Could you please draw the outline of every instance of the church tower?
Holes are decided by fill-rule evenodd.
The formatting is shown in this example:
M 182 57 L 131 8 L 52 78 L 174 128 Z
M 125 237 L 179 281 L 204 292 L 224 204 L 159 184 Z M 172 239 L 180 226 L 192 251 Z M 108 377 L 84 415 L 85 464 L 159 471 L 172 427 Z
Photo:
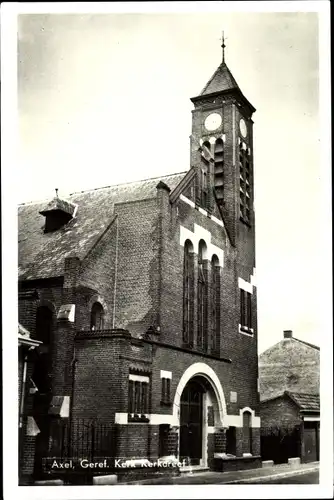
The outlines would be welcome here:
M 191 99 L 195 107 L 192 113 L 191 158 L 191 164 L 197 171 L 199 181 L 206 184 L 209 194 L 204 200 L 207 206 L 203 207 L 210 213 L 216 201 L 232 244 L 238 247 L 238 240 L 254 240 L 254 221 L 253 201 L 254 197 L 253 178 L 253 126 L 252 115 L 256 110 L 242 93 L 237 83 L 225 62 L 225 44 L 223 38 L 222 49 L 222 62 L 198 96 Z

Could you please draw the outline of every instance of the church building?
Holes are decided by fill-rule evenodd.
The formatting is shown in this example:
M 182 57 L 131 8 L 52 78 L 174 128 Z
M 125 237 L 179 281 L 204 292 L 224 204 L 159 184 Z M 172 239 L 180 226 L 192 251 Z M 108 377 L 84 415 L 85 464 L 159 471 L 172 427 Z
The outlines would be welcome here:
M 34 364 L 25 381 L 29 413 L 21 416 L 30 451 L 21 454 L 24 458 L 20 466 L 21 474 L 42 477 L 44 458 L 61 455 L 62 443 L 71 441 L 71 456 L 83 457 L 82 444 L 87 422 L 95 422 L 95 429 L 112 429 L 111 440 L 103 439 L 104 447 L 95 452 L 93 456 L 111 456 L 124 460 L 152 460 L 168 456 L 193 467 L 226 469 L 229 463 L 242 468 L 255 466 L 260 454 L 260 421 L 259 412 L 255 262 L 254 167 L 253 160 L 253 114 L 256 110 L 243 94 L 223 58 L 222 62 L 199 95 L 193 98 L 190 164 L 180 173 L 75 193 L 64 199 L 58 194 L 48 202 L 25 203 L 19 206 L 19 322 L 39 344 L 35 347 Z M 94 434 L 95 447 L 99 437 Z

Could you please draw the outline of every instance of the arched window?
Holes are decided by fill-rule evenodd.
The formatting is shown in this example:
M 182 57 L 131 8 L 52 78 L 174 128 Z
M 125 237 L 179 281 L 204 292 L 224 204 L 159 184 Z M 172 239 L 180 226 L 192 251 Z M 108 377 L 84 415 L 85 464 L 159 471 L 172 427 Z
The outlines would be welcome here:
M 206 352 L 208 348 L 208 332 L 207 323 L 208 285 L 208 281 L 206 261 L 206 245 L 204 241 L 200 240 L 199 244 L 198 253 L 198 284 L 197 288 L 198 296 L 197 313 L 198 323 L 198 327 L 197 344 L 198 348 Z
M 193 326 L 194 304 L 194 286 L 193 275 L 194 271 L 193 246 L 191 242 L 187 240 L 184 246 L 184 261 L 183 284 L 183 341 L 184 345 L 191 347 L 193 346 Z
M 51 348 L 53 324 L 53 313 L 48 307 L 44 306 L 37 307 L 36 318 L 36 339 L 43 343 L 42 347 L 39 351 L 39 353 L 34 365 L 34 370 L 31 378 L 39 391 L 39 395 L 48 394 L 51 390 L 51 377 L 52 365 Z
M 219 354 L 220 350 L 220 271 L 219 260 L 217 256 L 213 254 L 211 261 L 211 299 L 210 303 L 211 309 L 211 340 L 212 352 Z
M 252 453 L 252 434 L 251 419 L 252 417 L 250 412 L 248 411 L 244 411 L 243 414 L 243 453 Z
M 97 302 L 95 302 L 92 307 L 91 312 L 91 316 L 90 329 L 94 331 L 95 330 L 103 330 L 104 326 L 104 312 L 103 308 L 101 304 Z
M 222 139 L 217 139 L 214 148 L 214 182 L 215 190 L 218 201 L 224 201 L 224 144 Z

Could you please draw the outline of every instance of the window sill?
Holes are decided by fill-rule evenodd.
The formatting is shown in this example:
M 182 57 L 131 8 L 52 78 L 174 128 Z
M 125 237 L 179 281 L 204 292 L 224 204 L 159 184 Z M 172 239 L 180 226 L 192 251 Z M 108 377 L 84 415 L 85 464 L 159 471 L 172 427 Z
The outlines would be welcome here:
M 254 335 L 254 330 L 255 329 L 244 326 L 243 326 L 239 324 L 239 333 L 240 333 L 253 337 Z
M 148 417 L 144 414 L 139 415 L 137 414 L 129 414 L 128 417 L 128 422 L 144 423 L 148 423 L 150 421 Z

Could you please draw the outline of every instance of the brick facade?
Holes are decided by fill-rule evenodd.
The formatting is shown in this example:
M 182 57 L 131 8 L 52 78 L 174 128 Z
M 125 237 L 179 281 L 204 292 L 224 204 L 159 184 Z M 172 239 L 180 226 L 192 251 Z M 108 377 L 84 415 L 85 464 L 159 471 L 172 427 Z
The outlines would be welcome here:
M 245 449 L 259 455 L 259 408 L 257 354 L 256 288 L 253 282 L 255 263 L 255 219 L 253 211 L 250 224 L 245 224 L 239 217 L 239 186 L 238 149 L 241 142 L 249 151 L 249 162 L 253 169 L 251 106 L 237 87 L 218 90 L 218 100 L 213 103 L 212 96 L 204 96 L 194 102 L 191 154 L 191 168 L 189 172 L 122 186 L 71 195 L 71 203 L 77 206 L 77 215 L 65 227 L 55 231 L 54 246 L 51 253 L 52 234 L 48 232 L 47 251 L 41 233 L 36 240 L 43 250 L 31 247 L 32 263 L 23 258 L 20 284 L 21 297 L 19 309 L 20 321 L 35 335 L 35 320 L 38 307 L 45 306 L 52 312 L 51 366 L 52 396 L 70 397 L 70 409 L 64 418 L 93 418 L 116 426 L 116 456 L 124 458 L 158 457 L 160 453 L 178 456 L 194 453 L 203 466 L 213 464 L 214 452 L 226 453 L 227 444 L 226 429 L 235 427 L 235 453 L 241 459 Z M 209 135 L 217 139 L 224 135 L 225 198 L 223 204 L 216 201 L 213 164 L 206 165 L 199 148 L 203 137 L 208 139 Z M 184 343 L 184 249 L 186 240 L 192 245 L 191 321 L 192 347 Z M 147 410 L 141 422 L 135 421 L 137 415 L 129 415 L 128 398 L 129 376 L 148 385 Z M 246 334 L 240 332 L 240 286 L 245 286 L 252 294 L 252 331 Z M 219 268 L 217 289 L 220 297 L 218 308 L 218 341 L 212 343 L 213 308 L 211 303 L 212 257 Z M 201 393 L 197 406 L 201 412 L 194 428 L 182 396 L 190 380 Z M 210 110 L 223 113 L 222 129 L 210 134 L 201 125 Z M 96 301 L 103 310 L 103 329 L 91 330 L 91 310 Z M 181 433 L 196 432 L 197 451 L 181 450 Z M 162 371 L 169 374 L 170 400 L 162 403 Z M 203 329 L 199 338 L 200 299 L 198 283 L 203 280 Z M 245 435 L 242 412 L 250 409 L 252 433 Z M 242 115 L 247 119 L 249 131 L 246 139 L 239 134 L 239 121 Z M 60 306 L 74 307 L 74 319 L 59 317 Z M 33 210 L 21 206 L 22 232 Z M 231 80 L 228 68 L 223 64 L 219 70 Z M 28 300 L 23 294 L 36 292 L 38 299 Z M 44 256 L 45 265 L 35 264 L 39 254 Z M 241 112 L 234 103 L 238 97 L 242 102 Z M 203 261 L 199 262 L 199 246 L 203 251 Z M 207 188 L 203 184 L 203 171 L 207 177 Z M 189 408 L 193 408 L 195 401 L 189 401 Z M 70 242 L 74 251 L 68 252 Z M 232 402 L 230 392 L 236 394 Z M 253 190 L 253 176 L 250 181 Z

